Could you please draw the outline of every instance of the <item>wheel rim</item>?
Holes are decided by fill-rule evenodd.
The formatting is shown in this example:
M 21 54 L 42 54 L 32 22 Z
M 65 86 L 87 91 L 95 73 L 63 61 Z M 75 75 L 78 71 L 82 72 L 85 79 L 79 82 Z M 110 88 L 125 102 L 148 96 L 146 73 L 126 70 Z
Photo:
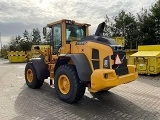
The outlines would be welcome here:
M 67 76 L 65 75 L 61 75 L 58 80 L 58 85 L 59 89 L 62 94 L 67 94 L 69 92 L 70 88 L 70 82 Z
M 28 69 L 27 72 L 27 79 L 29 83 L 30 81 L 30 84 L 33 80 L 33 73 L 31 69 Z

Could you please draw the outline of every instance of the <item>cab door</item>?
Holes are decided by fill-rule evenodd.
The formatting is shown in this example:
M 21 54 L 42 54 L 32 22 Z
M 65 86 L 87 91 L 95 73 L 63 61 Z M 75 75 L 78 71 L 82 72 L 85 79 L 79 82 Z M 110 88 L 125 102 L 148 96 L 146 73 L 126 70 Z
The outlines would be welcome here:
M 52 42 L 53 46 L 52 44 L 53 48 L 53 54 L 57 54 L 59 50 L 62 46 L 62 28 L 60 23 L 58 24 L 56 24 L 52 26 Z

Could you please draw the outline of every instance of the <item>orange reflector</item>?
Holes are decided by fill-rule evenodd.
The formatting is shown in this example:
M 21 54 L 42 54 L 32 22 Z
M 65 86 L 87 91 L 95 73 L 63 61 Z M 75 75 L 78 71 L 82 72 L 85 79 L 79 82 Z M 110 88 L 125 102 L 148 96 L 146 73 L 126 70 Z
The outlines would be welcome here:
M 93 84 L 92 82 L 92 86 L 95 86 L 94 82 Z

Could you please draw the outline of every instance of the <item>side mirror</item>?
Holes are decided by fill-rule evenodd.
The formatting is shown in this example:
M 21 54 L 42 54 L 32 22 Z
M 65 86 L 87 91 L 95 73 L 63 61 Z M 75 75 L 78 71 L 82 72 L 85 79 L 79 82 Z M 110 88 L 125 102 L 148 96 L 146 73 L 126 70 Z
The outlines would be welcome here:
M 39 46 L 35 46 L 34 49 L 36 50 L 40 50 L 40 47 Z
M 47 35 L 47 31 L 46 27 L 43 27 L 43 35 L 46 36 Z

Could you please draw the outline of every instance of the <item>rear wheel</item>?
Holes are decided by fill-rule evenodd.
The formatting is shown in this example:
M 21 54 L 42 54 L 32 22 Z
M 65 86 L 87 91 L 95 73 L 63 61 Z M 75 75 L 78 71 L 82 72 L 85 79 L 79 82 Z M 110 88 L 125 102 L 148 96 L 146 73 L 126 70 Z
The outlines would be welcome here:
M 74 66 L 72 65 L 64 65 L 60 66 L 56 71 L 55 76 L 55 89 L 58 96 L 62 101 L 69 103 L 74 103 L 81 99 L 83 96 L 85 92 L 85 85 L 79 82 L 80 81 L 76 70 Z
M 32 63 L 27 63 L 26 67 L 25 68 L 25 79 L 26 83 L 28 86 L 29 87 L 33 89 L 39 88 L 43 85 L 44 81 L 44 79 L 42 80 L 38 80 L 37 78 L 37 74 L 35 69 Z

